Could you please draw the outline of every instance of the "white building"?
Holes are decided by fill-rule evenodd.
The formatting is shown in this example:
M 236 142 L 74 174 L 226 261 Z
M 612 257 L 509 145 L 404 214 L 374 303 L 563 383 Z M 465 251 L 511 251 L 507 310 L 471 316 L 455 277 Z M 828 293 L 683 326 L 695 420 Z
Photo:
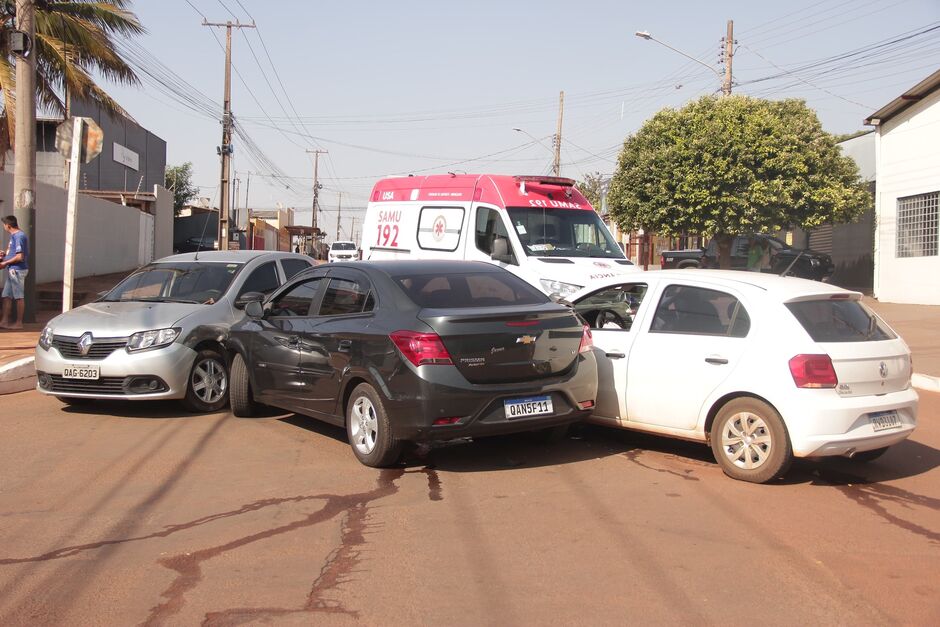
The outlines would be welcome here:
M 875 127 L 875 154 L 877 175 L 874 266 L 874 294 L 880 301 L 940 305 L 940 256 L 938 252 L 938 220 L 940 216 L 940 69 L 865 119 L 865 123 Z

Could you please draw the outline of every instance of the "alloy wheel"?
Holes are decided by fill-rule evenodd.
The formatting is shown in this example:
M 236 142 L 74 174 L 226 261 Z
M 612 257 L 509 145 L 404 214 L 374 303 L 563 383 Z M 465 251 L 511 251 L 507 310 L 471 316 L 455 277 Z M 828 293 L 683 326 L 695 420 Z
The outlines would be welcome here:
M 350 427 L 353 445 L 362 455 L 369 455 L 375 447 L 378 434 L 378 420 L 375 407 L 368 397 L 361 396 L 353 403 Z
M 209 405 L 216 403 L 224 396 L 228 386 L 227 376 L 224 365 L 219 360 L 209 358 L 200 362 L 193 368 L 191 384 L 193 392 L 200 401 Z

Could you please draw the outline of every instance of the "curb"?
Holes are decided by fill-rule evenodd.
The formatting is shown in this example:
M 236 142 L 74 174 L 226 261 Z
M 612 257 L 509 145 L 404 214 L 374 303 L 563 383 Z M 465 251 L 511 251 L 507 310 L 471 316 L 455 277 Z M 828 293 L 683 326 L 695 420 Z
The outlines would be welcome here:
M 920 389 L 933 392 L 940 392 L 940 377 L 939 377 L 917 373 L 913 373 L 911 380 L 913 386 Z
M 25 391 L 36 388 L 36 376 L 34 364 L 34 357 L 28 356 L 0 366 L 0 394 L 7 394 Z

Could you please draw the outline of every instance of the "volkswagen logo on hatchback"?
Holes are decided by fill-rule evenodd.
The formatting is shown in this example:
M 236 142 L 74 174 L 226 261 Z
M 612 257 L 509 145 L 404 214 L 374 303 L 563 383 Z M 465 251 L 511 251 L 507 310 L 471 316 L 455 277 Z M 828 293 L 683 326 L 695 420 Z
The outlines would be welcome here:
M 886 363 L 887 362 L 881 361 L 879 367 L 879 371 L 881 378 L 885 379 L 888 375 L 888 367 Z

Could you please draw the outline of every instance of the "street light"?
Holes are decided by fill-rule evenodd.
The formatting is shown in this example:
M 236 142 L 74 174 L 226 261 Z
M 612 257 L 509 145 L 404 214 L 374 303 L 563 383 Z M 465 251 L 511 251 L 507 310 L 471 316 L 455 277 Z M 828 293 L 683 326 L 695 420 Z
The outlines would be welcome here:
M 692 56 L 654 37 L 648 31 L 636 31 L 635 35 L 641 39 L 653 41 L 660 44 L 697 63 L 707 68 L 714 73 L 720 78 L 724 80 L 724 75 L 712 66 L 711 65 Z

